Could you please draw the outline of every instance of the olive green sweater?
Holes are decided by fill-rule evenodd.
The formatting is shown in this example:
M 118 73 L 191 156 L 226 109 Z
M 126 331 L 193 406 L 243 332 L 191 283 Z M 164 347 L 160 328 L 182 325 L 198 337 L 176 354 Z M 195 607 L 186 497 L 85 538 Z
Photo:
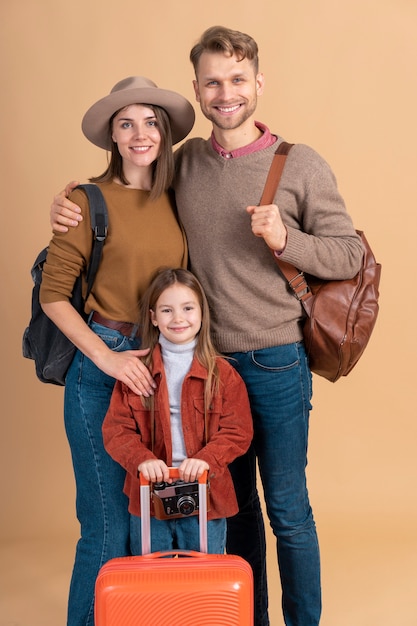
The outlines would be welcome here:
M 154 202 L 149 201 L 149 192 L 128 188 L 112 182 L 99 184 L 106 201 L 109 217 L 108 236 L 104 245 L 102 258 L 93 288 L 85 307 L 87 313 L 94 309 L 107 319 L 138 323 L 139 301 L 154 271 L 162 265 L 175 267 L 187 265 L 187 253 L 186 242 L 167 193 Z M 44 268 L 40 297 L 42 304 L 69 299 L 77 276 L 86 269 L 91 253 L 92 237 L 87 197 L 82 190 L 75 190 L 70 199 L 81 207 L 84 219 L 77 227 L 64 234 L 55 234 L 50 243 L 47 259 Z
M 191 267 L 203 284 L 211 307 L 213 336 L 218 349 L 223 352 L 247 351 L 295 342 L 301 339 L 302 306 L 291 293 L 263 239 L 252 235 L 250 220 L 245 207 L 259 204 L 269 167 L 277 144 L 245 156 L 227 159 L 219 155 L 213 148 L 210 140 L 195 138 L 187 141 L 176 152 L 176 173 L 175 187 L 178 212 L 187 234 Z M 362 246 L 337 188 L 335 177 L 327 164 L 313 149 L 297 143 L 289 153 L 276 200 L 288 230 L 288 240 L 282 259 L 293 264 L 301 270 L 322 278 L 337 279 L 352 277 L 359 270 L 362 253 Z

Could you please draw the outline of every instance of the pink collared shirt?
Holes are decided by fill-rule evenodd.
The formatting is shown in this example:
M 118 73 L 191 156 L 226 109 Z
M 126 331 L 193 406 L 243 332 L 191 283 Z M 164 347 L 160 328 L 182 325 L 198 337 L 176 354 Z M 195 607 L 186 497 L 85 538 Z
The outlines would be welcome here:
M 248 155 L 255 152 L 269 147 L 277 141 L 277 135 L 272 135 L 267 126 L 259 122 L 255 121 L 255 125 L 262 133 L 261 137 L 255 141 L 247 145 L 227 153 L 222 146 L 215 140 L 214 131 L 211 135 L 211 141 L 213 149 L 220 155 L 226 159 L 235 158 Z M 274 250 L 274 255 L 277 257 L 281 256 L 283 251 Z
M 267 126 L 259 122 L 255 121 L 255 125 L 262 133 L 261 137 L 255 141 L 245 146 L 229 152 L 225 151 L 224 148 L 216 141 L 213 131 L 211 135 L 211 141 L 213 149 L 220 155 L 225 158 L 236 158 L 241 156 L 245 156 L 268 147 L 275 143 L 277 140 L 277 135 L 272 135 Z

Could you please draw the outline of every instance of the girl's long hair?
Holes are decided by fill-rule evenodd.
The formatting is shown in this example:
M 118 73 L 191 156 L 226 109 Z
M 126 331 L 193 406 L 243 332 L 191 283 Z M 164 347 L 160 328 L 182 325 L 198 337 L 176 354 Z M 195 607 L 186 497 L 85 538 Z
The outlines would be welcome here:
M 212 342 L 210 332 L 210 314 L 208 302 L 201 284 L 191 272 L 182 268 L 160 268 L 153 277 L 150 284 L 141 301 L 141 349 L 151 348 L 149 354 L 141 359 L 151 371 L 153 349 L 158 343 L 160 330 L 151 323 L 150 310 L 155 311 L 158 299 L 165 290 L 175 284 L 183 285 L 191 289 L 196 295 L 200 305 L 202 321 L 200 330 L 197 336 L 197 341 L 194 355 L 207 371 L 207 379 L 205 384 L 204 401 L 206 409 L 210 407 L 213 397 L 218 391 L 219 380 L 217 363 L 216 359 L 219 355 Z
M 154 111 L 158 126 L 161 138 L 160 154 L 152 165 L 153 170 L 152 183 L 152 187 L 150 193 L 150 200 L 155 200 L 163 194 L 170 186 L 172 182 L 174 174 L 174 160 L 172 146 L 172 137 L 171 128 L 168 115 L 164 109 L 158 106 L 149 104 L 143 104 Z M 111 146 L 110 159 L 107 169 L 100 175 L 89 179 L 92 183 L 112 181 L 116 177 L 125 185 L 129 185 L 129 181 L 127 180 L 123 171 L 123 161 L 116 143 L 112 141 Z M 123 109 L 119 109 L 112 116 L 109 121 L 109 137 L 111 137 L 114 117 Z

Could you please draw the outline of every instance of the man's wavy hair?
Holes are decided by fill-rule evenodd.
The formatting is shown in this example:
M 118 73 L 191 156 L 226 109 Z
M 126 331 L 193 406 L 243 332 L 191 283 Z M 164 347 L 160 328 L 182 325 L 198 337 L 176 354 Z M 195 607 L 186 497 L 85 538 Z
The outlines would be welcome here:
M 240 60 L 247 58 L 253 65 L 255 74 L 258 74 L 259 69 L 258 48 L 257 44 L 253 38 L 247 34 L 220 26 L 214 26 L 207 29 L 202 35 L 199 40 L 193 47 L 190 53 L 190 60 L 193 65 L 195 73 L 197 74 L 198 66 L 201 55 L 205 52 L 214 53 L 223 53 L 229 56 L 235 55 Z

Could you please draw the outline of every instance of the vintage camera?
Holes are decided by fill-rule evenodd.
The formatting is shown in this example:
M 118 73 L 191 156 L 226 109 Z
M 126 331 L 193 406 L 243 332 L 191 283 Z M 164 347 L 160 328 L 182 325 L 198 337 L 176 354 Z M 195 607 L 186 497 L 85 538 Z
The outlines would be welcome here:
M 190 516 L 198 514 L 199 508 L 199 486 L 198 481 L 189 483 L 182 480 L 177 480 L 171 483 L 163 482 L 158 482 L 153 484 L 152 498 L 154 507 L 154 514 L 157 519 L 171 519 Z

